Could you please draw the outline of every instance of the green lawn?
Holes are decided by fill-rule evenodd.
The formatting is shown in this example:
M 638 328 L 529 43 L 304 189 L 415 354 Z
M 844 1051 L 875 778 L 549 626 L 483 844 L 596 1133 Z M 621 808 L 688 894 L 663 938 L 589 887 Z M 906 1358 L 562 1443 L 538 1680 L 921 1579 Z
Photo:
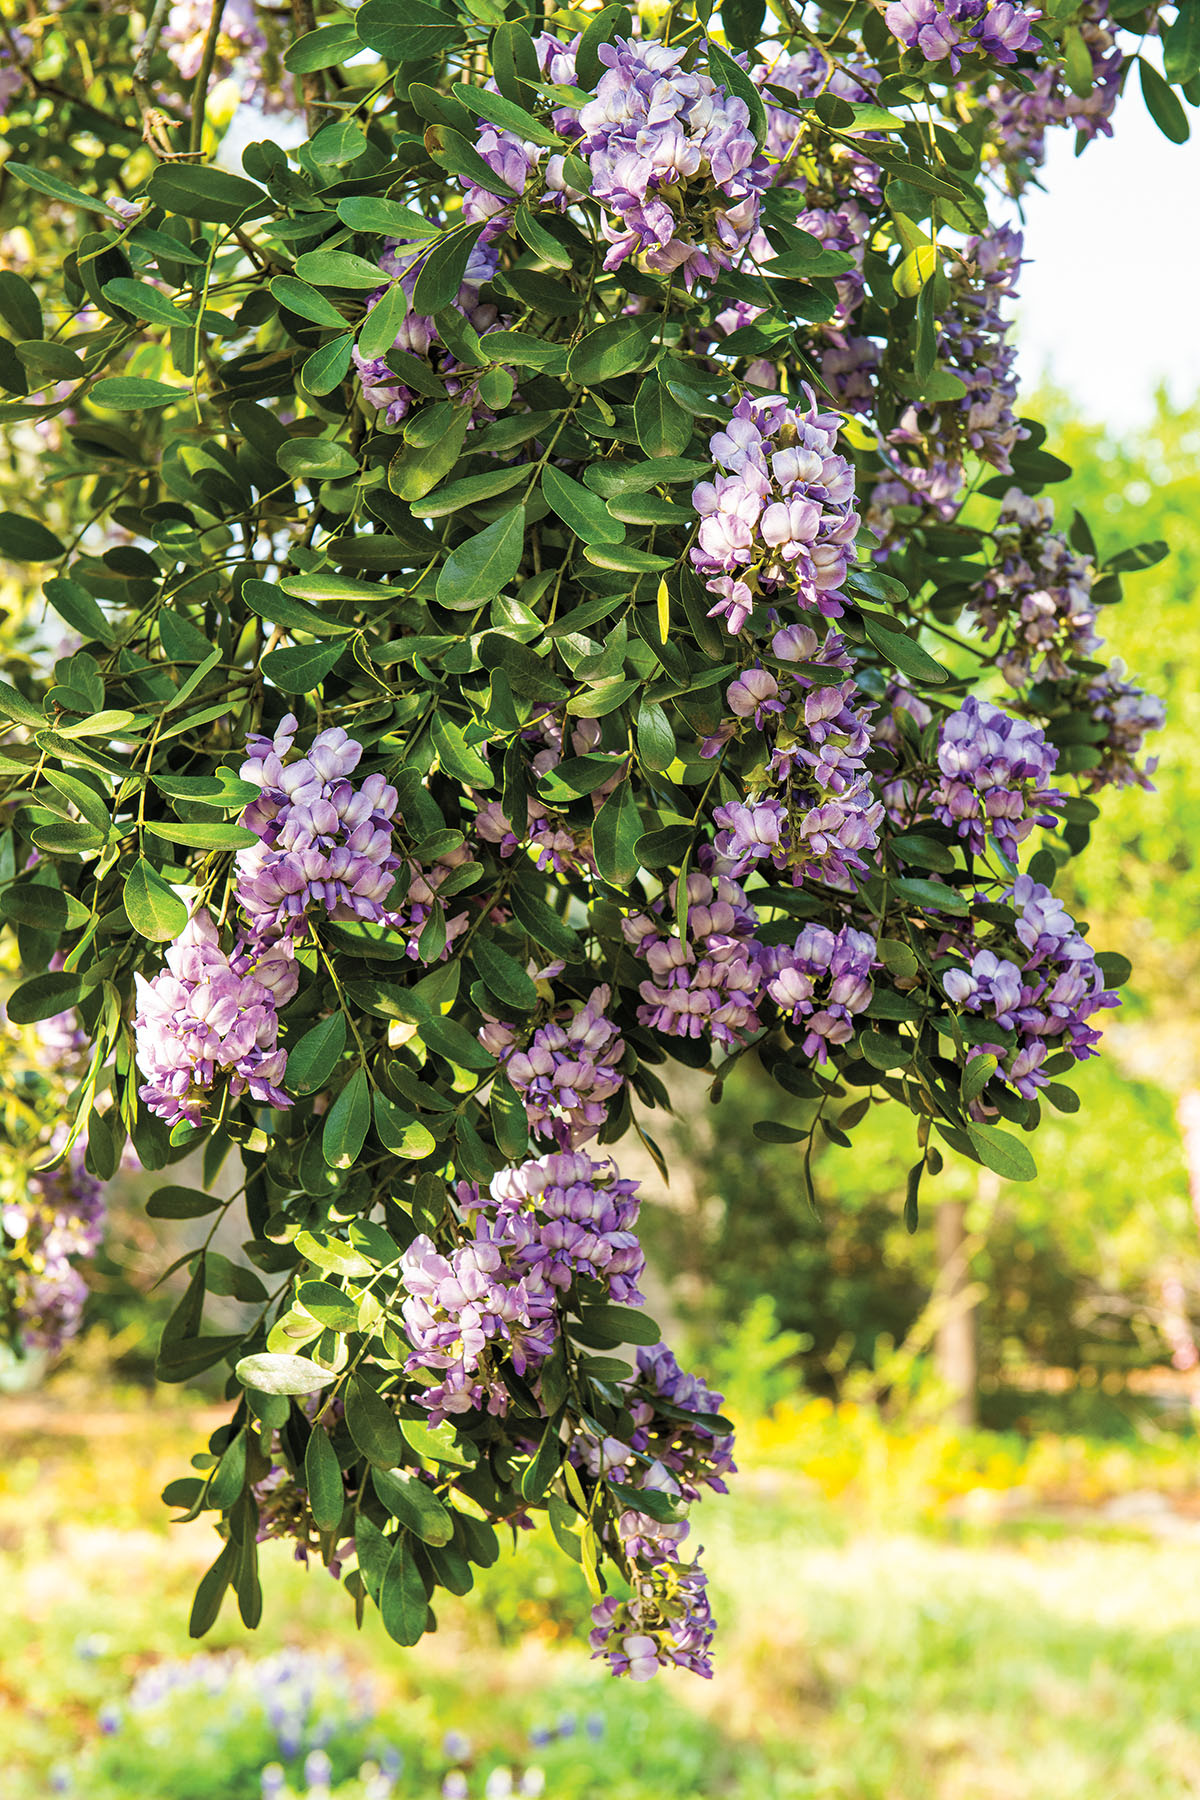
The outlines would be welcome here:
M 642 1688 L 613 1682 L 590 1664 L 582 1645 L 587 1601 L 571 1566 L 541 1542 L 488 1572 L 469 1600 L 443 1605 L 441 1632 L 417 1652 L 398 1651 L 370 1624 L 357 1636 L 338 1587 L 319 1568 L 307 1573 L 276 1545 L 267 1559 L 267 1626 L 252 1639 L 230 1614 L 203 1648 L 268 1658 L 287 1646 L 346 1660 L 317 1680 L 336 1782 L 392 1745 L 405 1754 L 396 1794 L 437 1796 L 446 1770 L 462 1761 L 473 1800 L 494 1764 L 543 1770 L 547 1800 L 794 1800 L 1181 1800 L 1200 1791 L 1200 1532 L 1183 1522 L 1165 1539 L 1078 1524 L 987 1532 L 898 1518 L 893 1531 L 849 1500 L 824 1500 L 788 1463 L 752 1458 L 732 1499 L 708 1503 L 696 1520 L 723 1625 L 714 1682 L 665 1678 Z M 99 1800 L 253 1800 L 276 1744 L 259 1710 L 279 1664 L 130 1713 L 131 1686 L 162 1660 L 197 1655 L 184 1627 L 192 1583 L 213 1552 L 206 1525 L 166 1529 L 155 1496 L 195 1441 L 176 1414 L 75 1420 L 79 1431 L 34 1432 L 27 1413 L 16 1418 L 15 1451 L 0 1477 L 4 1650 L 0 1674 L 0 1792 L 6 1800 L 42 1800 L 56 1786 Z M 471 1734 L 472 1758 L 442 1751 L 449 1728 Z

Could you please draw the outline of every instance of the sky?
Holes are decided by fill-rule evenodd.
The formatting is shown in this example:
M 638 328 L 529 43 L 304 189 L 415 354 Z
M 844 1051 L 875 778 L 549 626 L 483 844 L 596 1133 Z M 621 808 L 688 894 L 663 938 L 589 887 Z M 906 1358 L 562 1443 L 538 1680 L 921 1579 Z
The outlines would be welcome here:
M 1016 319 L 1020 382 L 1026 392 L 1045 377 L 1068 393 L 1084 416 L 1120 430 L 1137 426 L 1151 414 L 1155 387 L 1164 380 L 1173 401 L 1187 403 L 1200 392 L 1200 133 L 1182 147 L 1168 142 L 1146 113 L 1136 81 L 1131 81 L 1116 110 L 1113 139 L 1097 139 L 1076 160 L 1071 131 L 1053 131 L 1042 193 L 1032 190 L 1026 200 L 1025 254 Z

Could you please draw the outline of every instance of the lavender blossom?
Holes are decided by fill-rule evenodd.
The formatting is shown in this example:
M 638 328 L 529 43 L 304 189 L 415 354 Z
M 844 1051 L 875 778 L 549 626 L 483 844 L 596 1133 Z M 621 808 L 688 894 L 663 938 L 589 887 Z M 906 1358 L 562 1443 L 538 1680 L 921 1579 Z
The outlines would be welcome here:
M 1049 785 L 1059 755 L 1056 747 L 1046 741 L 1043 731 L 1031 722 L 1011 715 L 970 695 L 957 712 L 948 716 L 940 726 L 937 759 L 942 778 L 933 796 L 933 817 L 954 829 L 972 853 L 983 855 L 988 835 L 994 836 L 1002 853 L 1011 861 L 1035 825 L 1052 826 L 1057 823 L 1055 809 L 1061 805 L 1064 796 Z
M 539 1026 L 525 1045 L 519 1048 L 517 1027 L 490 1020 L 480 1032 L 481 1042 L 499 1058 L 507 1078 L 524 1102 L 528 1121 L 535 1134 L 554 1139 L 562 1150 L 575 1150 L 594 1136 L 607 1119 L 608 1104 L 625 1083 L 619 1065 L 626 1047 L 618 1029 L 604 1014 L 612 999 L 608 985 L 596 987 L 581 1010 L 565 1012 Z
M 1149 778 L 1157 767 L 1158 757 L 1149 758 L 1140 768 L 1137 763 L 1147 734 L 1164 728 L 1167 713 L 1163 701 L 1126 679 L 1124 665 L 1118 658 L 1104 673 L 1087 683 L 1083 701 L 1094 721 L 1107 727 L 1105 736 L 1096 747 L 1102 756 L 1099 767 L 1083 772 L 1083 783 L 1093 793 L 1106 786 L 1122 787 L 1136 785 L 1152 791 L 1153 785 Z
M 1101 644 L 1095 631 L 1096 611 L 1090 596 L 1096 572 L 1091 558 L 1074 554 L 1064 534 L 1053 531 L 1054 506 L 1052 500 L 1027 497 L 1014 487 L 1005 495 L 993 534 L 997 556 L 974 590 L 970 603 L 986 639 L 1001 634 L 997 665 L 1011 687 L 1022 688 L 1032 679 L 1066 680 L 1068 658 L 1090 656 Z
M 217 929 L 207 911 L 194 914 L 177 943 L 166 954 L 166 967 L 150 980 L 135 974 L 139 1008 L 134 1020 L 137 1064 L 146 1079 L 138 1094 L 151 1110 L 169 1123 L 199 1124 L 215 1090 L 226 1082 L 234 1099 L 247 1091 L 257 1103 L 286 1109 L 292 1102 L 282 1089 L 286 1071 L 286 1052 L 277 1046 L 278 1008 L 296 993 L 297 969 L 285 945 L 255 950 L 238 942 L 229 955 L 220 948 Z
M 1105 0 L 1086 2 L 1073 19 L 1091 59 L 1091 82 L 1087 92 L 1079 95 L 1069 86 L 1061 63 L 1041 63 L 1028 73 L 1033 87 L 1026 91 L 1007 82 L 994 84 L 983 97 L 989 118 L 989 141 L 985 146 L 985 161 L 1003 169 L 1010 191 L 1019 195 L 1045 160 L 1047 129 L 1060 126 L 1074 128 L 1080 147 L 1099 135 L 1112 136 L 1111 118 L 1120 94 L 1124 59 L 1114 35 L 1117 28 Z
M 0 1202 L 0 1243 L 9 1240 L 3 1257 L 11 1289 L 8 1299 L 16 1341 L 31 1349 L 57 1351 L 78 1332 L 89 1288 L 79 1266 L 95 1255 L 102 1240 L 106 1215 L 101 1184 L 85 1170 L 83 1144 L 76 1143 L 53 1167 L 30 1171 L 22 1195 Z M 61 1127 L 48 1147 L 51 1154 L 60 1153 L 67 1134 Z
M 648 964 L 651 978 L 640 983 L 639 1023 L 668 1036 L 708 1037 L 712 1043 L 735 1047 L 760 1025 L 757 1009 L 762 991 L 761 947 L 754 938 L 758 916 L 737 881 L 722 871 L 724 866 L 713 851 L 705 846 L 700 852 L 698 869 L 688 875 L 686 935 L 681 939 L 671 922 L 675 915 L 677 882 L 645 912 L 632 914 L 623 921 L 622 930 L 633 954 Z
M 710 448 L 716 468 L 713 480 L 699 483 L 693 492 L 693 503 L 702 520 L 691 560 L 717 599 L 709 616 L 723 616 L 731 634 L 742 630 L 757 599 L 793 599 L 799 607 L 836 618 L 843 610 L 842 592 L 858 528 L 853 467 L 836 449 L 839 422 L 835 415 L 819 413 L 811 389 L 805 389 L 809 407 L 802 412 L 789 408 L 782 397 L 740 400 L 727 425 L 710 439 Z
M 378 923 L 387 919 L 386 904 L 401 859 L 393 847 L 393 823 L 398 797 L 381 773 L 369 775 L 357 789 L 348 778 L 362 757 L 362 746 L 337 727 L 320 733 L 306 756 L 289 761 L 298 723 L 289 713 L 272 738 L 251 737 L 241 778 L 260 787 L 262 796 L 245 808 L 239 823 L 256 833 L 260 842 L 237 852 L 235 893 L 250 923 L 252 943 L 262 945 L 305 935 L 311 911 L 317 906 L 333 919 L 358 919 Z
M 416 282 L 429 253 L 428 246 L 415 249 L 388 239 L 380 263 L 382 273 L 400 285 L 411 306 L 399 329 L 391 347 L 424 361 L 443 381 L 448 398 L 459 397 L 472 408 L 472 424 L 493 416 L 478 398 L 476 380 L 463 382 L 458 361 L 442 341 L 433 317 L 410 311 Z M 365 359 L 355 345 L 352 355 L 366 402 L 382 414 L 388 425 L 397 425 L 406 418 L 420 396 L 389 365 L 385 356 Z M 496 306 L 480 300 L 480 290 L 495 272 L 499 254 L 484 241 L 473 245 L 459 290 L 451 305 L 479 334 L 502 322 Z M 382 286 L 367 302 L 370 309 L 381 300 L 388 289 Z
M 636 1682 L 650 1679 L 663 1667 L 679 1666 L 709 1678 L 713 1670 L 709 1650 L 716 1629 L 706 1591 L 706 1577 L 699 1565 L 683 1565 L 668 1560 L 646 1572 L 635 1572 L 631 1597 L 623 1602 L 611 1595 L 593 1607 L 590 1641 L 594 1657 L 603 1657 L 614 1675 L 627 1675 Z
M 764 951 L 767 992 L 793 1024 L 803 1024 L 806 1032 L 803 1042 L 804 1054 L 826 1064 L 829 1046 L 845 1045 L 852 1038 L 856 1017 L 869 1005 L 873 992 L 871 973 L 878 960 L 876 939 L 847 925 L 835 933 L 822 925 L 807 924 L 791 946 L 783 945 Z
M 767 165 L 758 153 L 746 103 L 716 84 L 702 68 L 683 69 L 685 51 L 654 40 L 620 40 L 599 46 L 598 55 L 606 67 L 594 97 L 579 111 L 580 153 L 590 165 L 592 195 L 605 210 L 600 227 L 610 247 L 603 266 L 610 271 L 640 253 L 647 267 L 661 273 L 679 271 L 687 288 L 699 278 L 712 279 L 749 246 L 757 230 L 761 195 L 769 180 Z
M 1037 44 L 1032 26 L 1042 16 L 1036 8 L 1025 8 L 1011 0 L 891 0 L 884 10 L 884 18 L 890 32 L 908 48 L 919 50 L 926 60 L 934 63 L 948 58 L 950 70 L 957 72 L 965 55 L 980 54 L 1002 64 L 1014 64 L 1018 53 Z
M 1060 902 L 1028 875 L 1020 875 L 1003 898 L 1011 899 L 1016 916 L 1015 938 L 978 950 L 968 935 L 949 941 L 964 956 L 965 966 L 950 967 L 942 976 L 942 987 L 952 1003 L 1016 1035 L 1015 1046 L 983 1042 L 972 1047 L 971 1056 L 992 1052 L 999 1059 L 999 1077 L 1029 1099 L 1049 1080 L 1041 1067 L 1049 1055 L 1063 1050 L 1077 1061 L 1093 1056 L 1101 1033 L 1087 1022 L 1096 1011 L 1120 1005 L 1119 996 L 1108 990 L 1092 949 Z M 981 1100 L 974 1113 L 979 1118 L 988 1110 Z
M 699 1500 L 703 1487 L 722 1494 L 728 1491 L 725 1478 L 735 1472 L 732 1435 L 693 1417 L 682 1419 L 677 1414 L 718 1415 L 724 1396 L 707 1388 L 701 1379 L 682 1370 L 666 1343 L 637 1349 L 637 1376 L 626 1386 L 627 1406 L 636 1426 L 630 1440 L 631 1449 L 668 1471 L 676 1482 L 683 1501 Z M 672 1410 L 667 1414 L 658 1402 L 665 1402 Z

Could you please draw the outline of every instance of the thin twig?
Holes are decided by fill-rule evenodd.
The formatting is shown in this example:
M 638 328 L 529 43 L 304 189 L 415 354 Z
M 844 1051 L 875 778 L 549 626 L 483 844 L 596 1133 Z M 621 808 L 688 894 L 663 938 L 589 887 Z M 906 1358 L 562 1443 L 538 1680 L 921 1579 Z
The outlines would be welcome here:
M 307 129 L 310 135 L 314 133 L 322 122 L 321 115 L 325 102 L 324 72 L 319 70 L 304 71 L 299 78 L 304 104 Z M 314 0 L 291 0 L 292 16 L 295 33 L 298 38 L 316 29 L 316 17 Z
M 151 61 L 167 17 L 170 0 L 156 0 L 132 73 L 132 87 L 142 121 L 142 138 L 160 160 L 172 160 L 175 155 L 168 136 L 169 129 L 178 125 L 156 106 L 148 85 Z
M 193 90 L 188 152 L 193 157 L 201 154 L 209 84 L 214 66 L 226 0 L 214 0 L 213 9 Z

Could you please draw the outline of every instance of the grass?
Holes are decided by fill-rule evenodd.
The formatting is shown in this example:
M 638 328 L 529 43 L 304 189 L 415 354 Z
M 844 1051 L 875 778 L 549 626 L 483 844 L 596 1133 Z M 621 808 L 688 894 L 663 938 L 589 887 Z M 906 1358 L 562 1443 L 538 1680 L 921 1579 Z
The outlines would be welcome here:
M 1053 1526 L 967 1526 L 929 1504 L 929 1469 L 946 1469 L 946 1446 L 919 1457 L 910 1438 L 865 1440 L 858 1473 L 817 1485 L 803 1473 L 805 1445 L 799 1424 L 788 1438 L 757 1432 L 735 1496 L 703 1507 L 693 1530 L 704 1544 L 722 1628 L 714 1682 L 664 1678 L 644 1688 L 613 1683 L 587 1660 L 582 1640 L 588 1602 L 571 1566 L 540 1540 L 486 1573 L 467 1601 L 444 1603 L 439 1634 L 416 1653 L 396 1649 L 371 1622 L 359 1637 L 337 1586 L 320 1569 L 305 1573 L 280 1545 L 268 1547 L 266 1624 L 254 1639 L 225 1614 L 205 1649 L 239 1648 L 259 1657 L 288 1645 L 339 1653 L 374 1685 L 378 1733 L 405 1751 L 399 1794 L 436 1795 L 447 1763 L 440 1745 L 446 1728 L 469 1731 L 478 1747 L 472 1797 L 494 1762 L 543 1768 L 549 1800 L 1111 1800 L 1181 1800 L 1200 1791 L 1200 1536 L 1185 1519 L 1167 1540 L 1108 1524 L 1096 1531 L 1076 1507 Z M 0 1794 L 7 1800 L 41 1800 L 68 1769 L 90 1800 L 234 1800 L 255 1793 L 264 1751 L 249 1726 L 194 1698 L 155 1728 L 132 1719 L 111 1739 L 99 1732 L 104 1707 L 122 1704 L 139 1672 L 163 1658 L 193 1655 L 185 1624 L 192 1584 L 213 1553 L 207 1526 L 167 1527 L 156 1495 L 197 1442 L 193 1425 L 176 1410 L 44 1418 L 12 1405 L 0 1411 L 0 1431 L 15 1446 L 0 1474 L 0 1544 L 5 1552 L 0 1677 Z M 1087 1485 L 1087 1452 L 1042 1450 L 1040 1466 L 1068 1470 L 1068 1498 Z M 528 1735 L 568 1714 L 594 1717 L 595 1738 L 580 1730 L 532 1750 Z M 196 1746 L 207 1742 L 223 1777 L 212 1786 Z M 1146 1463 L 1171 1490 L 1161 1449 Z M 903 1490 L 904 1467 L 921 1470 L 920 1489 Z M 1146 1478 L 1135 1456 L 1124 1472 L 1128 1486 Z M 823 1444 L 838 1421 L 819 1420 Z

